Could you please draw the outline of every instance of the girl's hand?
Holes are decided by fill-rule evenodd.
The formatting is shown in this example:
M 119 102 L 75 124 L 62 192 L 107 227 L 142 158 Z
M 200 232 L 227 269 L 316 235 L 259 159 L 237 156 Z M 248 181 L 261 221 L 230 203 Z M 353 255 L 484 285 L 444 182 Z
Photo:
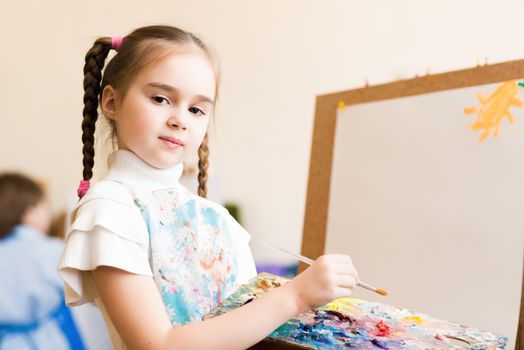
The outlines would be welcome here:
M 300 274 L 287 284 L 295 298 L 298 308 L 300 314 L 309 310 L 323 305 L 338 298 L 350 295 L 359 280 L 357 271 L 353 265 L 351 258 L 347 255 L 335 254 L 329 254 L 320 257 L 307 269 Z

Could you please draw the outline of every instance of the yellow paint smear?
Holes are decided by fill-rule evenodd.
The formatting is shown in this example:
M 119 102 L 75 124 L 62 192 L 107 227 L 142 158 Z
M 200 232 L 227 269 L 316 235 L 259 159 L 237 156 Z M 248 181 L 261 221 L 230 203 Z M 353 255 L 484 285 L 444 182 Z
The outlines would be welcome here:
M 404 321 L 408 323 L 414 323 L 418 325 L 422 324 L 425 321 L 419 316 L 410 316 L 403 318 L 403 322 Z

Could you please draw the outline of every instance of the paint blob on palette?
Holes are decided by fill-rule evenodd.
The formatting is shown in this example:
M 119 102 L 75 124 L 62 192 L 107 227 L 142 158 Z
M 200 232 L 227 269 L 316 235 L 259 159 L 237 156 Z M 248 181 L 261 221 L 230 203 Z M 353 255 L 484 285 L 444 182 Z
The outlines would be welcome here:
M 289 345 L 290 349 L 388 349 L 506 349 L 507 338 L 493 333 L 463 326 L 415 312 L 376 302 L 371 302 L 356 298 L 348 297 L 339 299 L 324 306 L 292 318 L 270 334 L 267 340 Z M 288 279 L 262 272 L 247 284 L 242 286 L 219 306 L 206 316 L 206 318 L 214 317 L 244 305 L 261 296 L 270 290 L 288 282 Z

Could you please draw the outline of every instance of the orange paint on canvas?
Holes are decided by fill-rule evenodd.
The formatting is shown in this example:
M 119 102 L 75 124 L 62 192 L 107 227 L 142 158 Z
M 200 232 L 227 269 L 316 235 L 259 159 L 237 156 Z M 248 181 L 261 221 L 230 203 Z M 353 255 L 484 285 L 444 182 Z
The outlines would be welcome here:
M 480 109 L 473 107 L 469 107 L 464 109 L 465 114 L 477 114 L 477 120 L 472 124 L 470 126 L 473 131 L 481 130 L 482 132 L 479 141 L 483 141 L 492 133 L 495 138 L 499 136 L 500 124 L 504 116 L 509 120 L 510 124 L 514 124 L 514 118 L 510 111 L 511 106 L 522 107 L 523 105 L 522 101 L 517 96 L 519 91 L 519 87 L 515 81 L 507 81 L 501 85 L 490 95 L 486 97 L 479 94 L 476 95 L 481 104 Z

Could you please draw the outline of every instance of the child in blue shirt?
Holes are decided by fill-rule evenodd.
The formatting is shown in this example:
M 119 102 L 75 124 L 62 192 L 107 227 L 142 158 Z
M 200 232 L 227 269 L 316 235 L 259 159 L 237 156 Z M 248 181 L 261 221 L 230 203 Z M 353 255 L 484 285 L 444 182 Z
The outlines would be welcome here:
M 34 181 L 23 175 L 15 173 L 0 174 L 0 279 L 2 283 L 0 302 L 0 349 L 33 350 L 85 349 L 69 309 L 65 306 L 62 282 L 57 273 L 56 268 L 63 246 L 62 240 L 46 236 L 50 222 L 50 216 L 43 189 Z

